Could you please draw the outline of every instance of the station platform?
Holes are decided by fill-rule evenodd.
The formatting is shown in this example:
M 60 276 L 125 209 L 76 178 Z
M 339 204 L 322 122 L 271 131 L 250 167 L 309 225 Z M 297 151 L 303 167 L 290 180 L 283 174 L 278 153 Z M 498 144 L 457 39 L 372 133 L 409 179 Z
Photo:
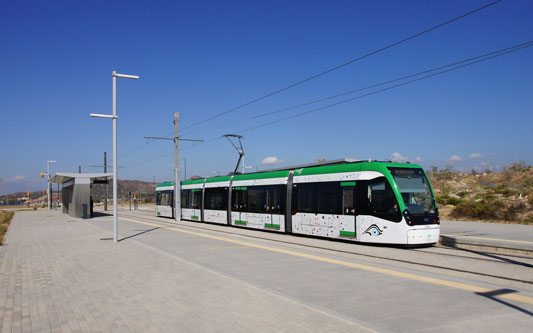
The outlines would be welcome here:
M 497 253 L 518 255 L 533 256 L 533 226 L 529 225 L 477 222 L 453 221 L 441 221 L 441 235 L 439 244 L 443 246 L 471 249 Z
M 117 331 L 140 332 L 216 332 L 220 331 L 243 332 L 308 332 L 312 331 L 351 332 L 531 332 L 533 305 L 532 259 L 491 256 L 439 248 L 406 249 L 395 247 L 357 245 L 308 237 L 301 237 L 185 221 L 176 224 L 172 220 L 122 211 L 119 215 L 119 242 L 113 243 L 113 217 L 108 214 L 100 214 L 91 219 L 76 218 L 58 212 L 22 211 L 15 214 L 0 250 L 0 332 L 110 332 Z

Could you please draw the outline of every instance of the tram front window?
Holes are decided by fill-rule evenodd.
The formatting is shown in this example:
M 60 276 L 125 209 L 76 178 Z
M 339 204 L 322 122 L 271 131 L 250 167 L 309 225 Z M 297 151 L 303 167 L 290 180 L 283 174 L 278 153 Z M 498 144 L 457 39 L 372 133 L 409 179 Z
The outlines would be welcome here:
M 389 168 L 390 171 L 400 191 L 405 204 L 410 214 L 435 214 L 435 208 L 434 199 L 428 182 L 425 175 L 421 169 L 407 168 Z

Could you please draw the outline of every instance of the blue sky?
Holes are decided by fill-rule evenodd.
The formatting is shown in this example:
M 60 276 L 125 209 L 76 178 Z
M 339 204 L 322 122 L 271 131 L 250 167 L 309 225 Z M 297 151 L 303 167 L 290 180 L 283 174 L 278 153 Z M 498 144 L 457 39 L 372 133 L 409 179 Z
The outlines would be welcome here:
M 112 154 L 112 127 L 111 120 L 90 118 L 89 113 L 112 113 L 111 71 L 141 76 L 139 81 L 118 79 L 118 148 L 119 178 L 161 182 L 172 179 L 173 149 L 169 141 L 148 142 L 143 137 L 171 135 L 173 112 L 179 112 L 183 128 L 419 32 L 491 2 L 473 1 L 186 1 L 4 1 L 0 13 L 1 77 L 0 98 L 2 157 L 0 161 L 0 194 L 44 188 L 38 172 L 46 170 L 46 160 L 57 160 L 51 171 L 77 172 L 80 164 L 84 172 L 103 171 L 90 165 L 103 165 L 103 151 Z M 533 46 L 501 57 L 324 110 L 242 133 L 247 165 L 265 169 L 311 162 L 319 158 L 395 159 L 415 161 L 427 168 L 453 166 L 455 170 L 499 168 L 520 159 L 532 164 Z M 533 2 L 505 0 L 486 9 L 373 56 L 183 132 L 183 138 L 212 139 L 341 100 L 335 100 L 256 119 L 252 116 L 381 82 L 533 40 Z M 233 170 L 238 155 L 224 138 L 192 147 L 183 141 L 181 155 L 186 159 L 187 176 L 223 174 Z

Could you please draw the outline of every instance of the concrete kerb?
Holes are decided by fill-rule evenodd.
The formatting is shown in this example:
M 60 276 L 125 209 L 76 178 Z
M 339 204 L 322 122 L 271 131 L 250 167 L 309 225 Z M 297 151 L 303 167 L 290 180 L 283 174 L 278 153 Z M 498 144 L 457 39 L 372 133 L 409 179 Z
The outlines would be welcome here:
M 441 235 L 438 245 L 446 247 L 465 249 L 498 254 L 506 254 L 533 257 L 533 246 L 525 244 L 515 243 L 510 243 L 496 240 L 476 239 L 465 238 L 458 236 L 459 237 Z

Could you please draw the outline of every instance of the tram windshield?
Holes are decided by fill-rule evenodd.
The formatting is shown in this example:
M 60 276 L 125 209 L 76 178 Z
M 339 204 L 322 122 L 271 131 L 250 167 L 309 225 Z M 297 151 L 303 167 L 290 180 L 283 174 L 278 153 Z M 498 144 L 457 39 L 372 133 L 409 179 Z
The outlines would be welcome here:
M 435 214 L 435 205 L 433 196 L 428 182 L 423 171 L 421 169 L 409 168 L 389 168 L 390 171 L 400 191 L 405 204 L 410 214 Z

